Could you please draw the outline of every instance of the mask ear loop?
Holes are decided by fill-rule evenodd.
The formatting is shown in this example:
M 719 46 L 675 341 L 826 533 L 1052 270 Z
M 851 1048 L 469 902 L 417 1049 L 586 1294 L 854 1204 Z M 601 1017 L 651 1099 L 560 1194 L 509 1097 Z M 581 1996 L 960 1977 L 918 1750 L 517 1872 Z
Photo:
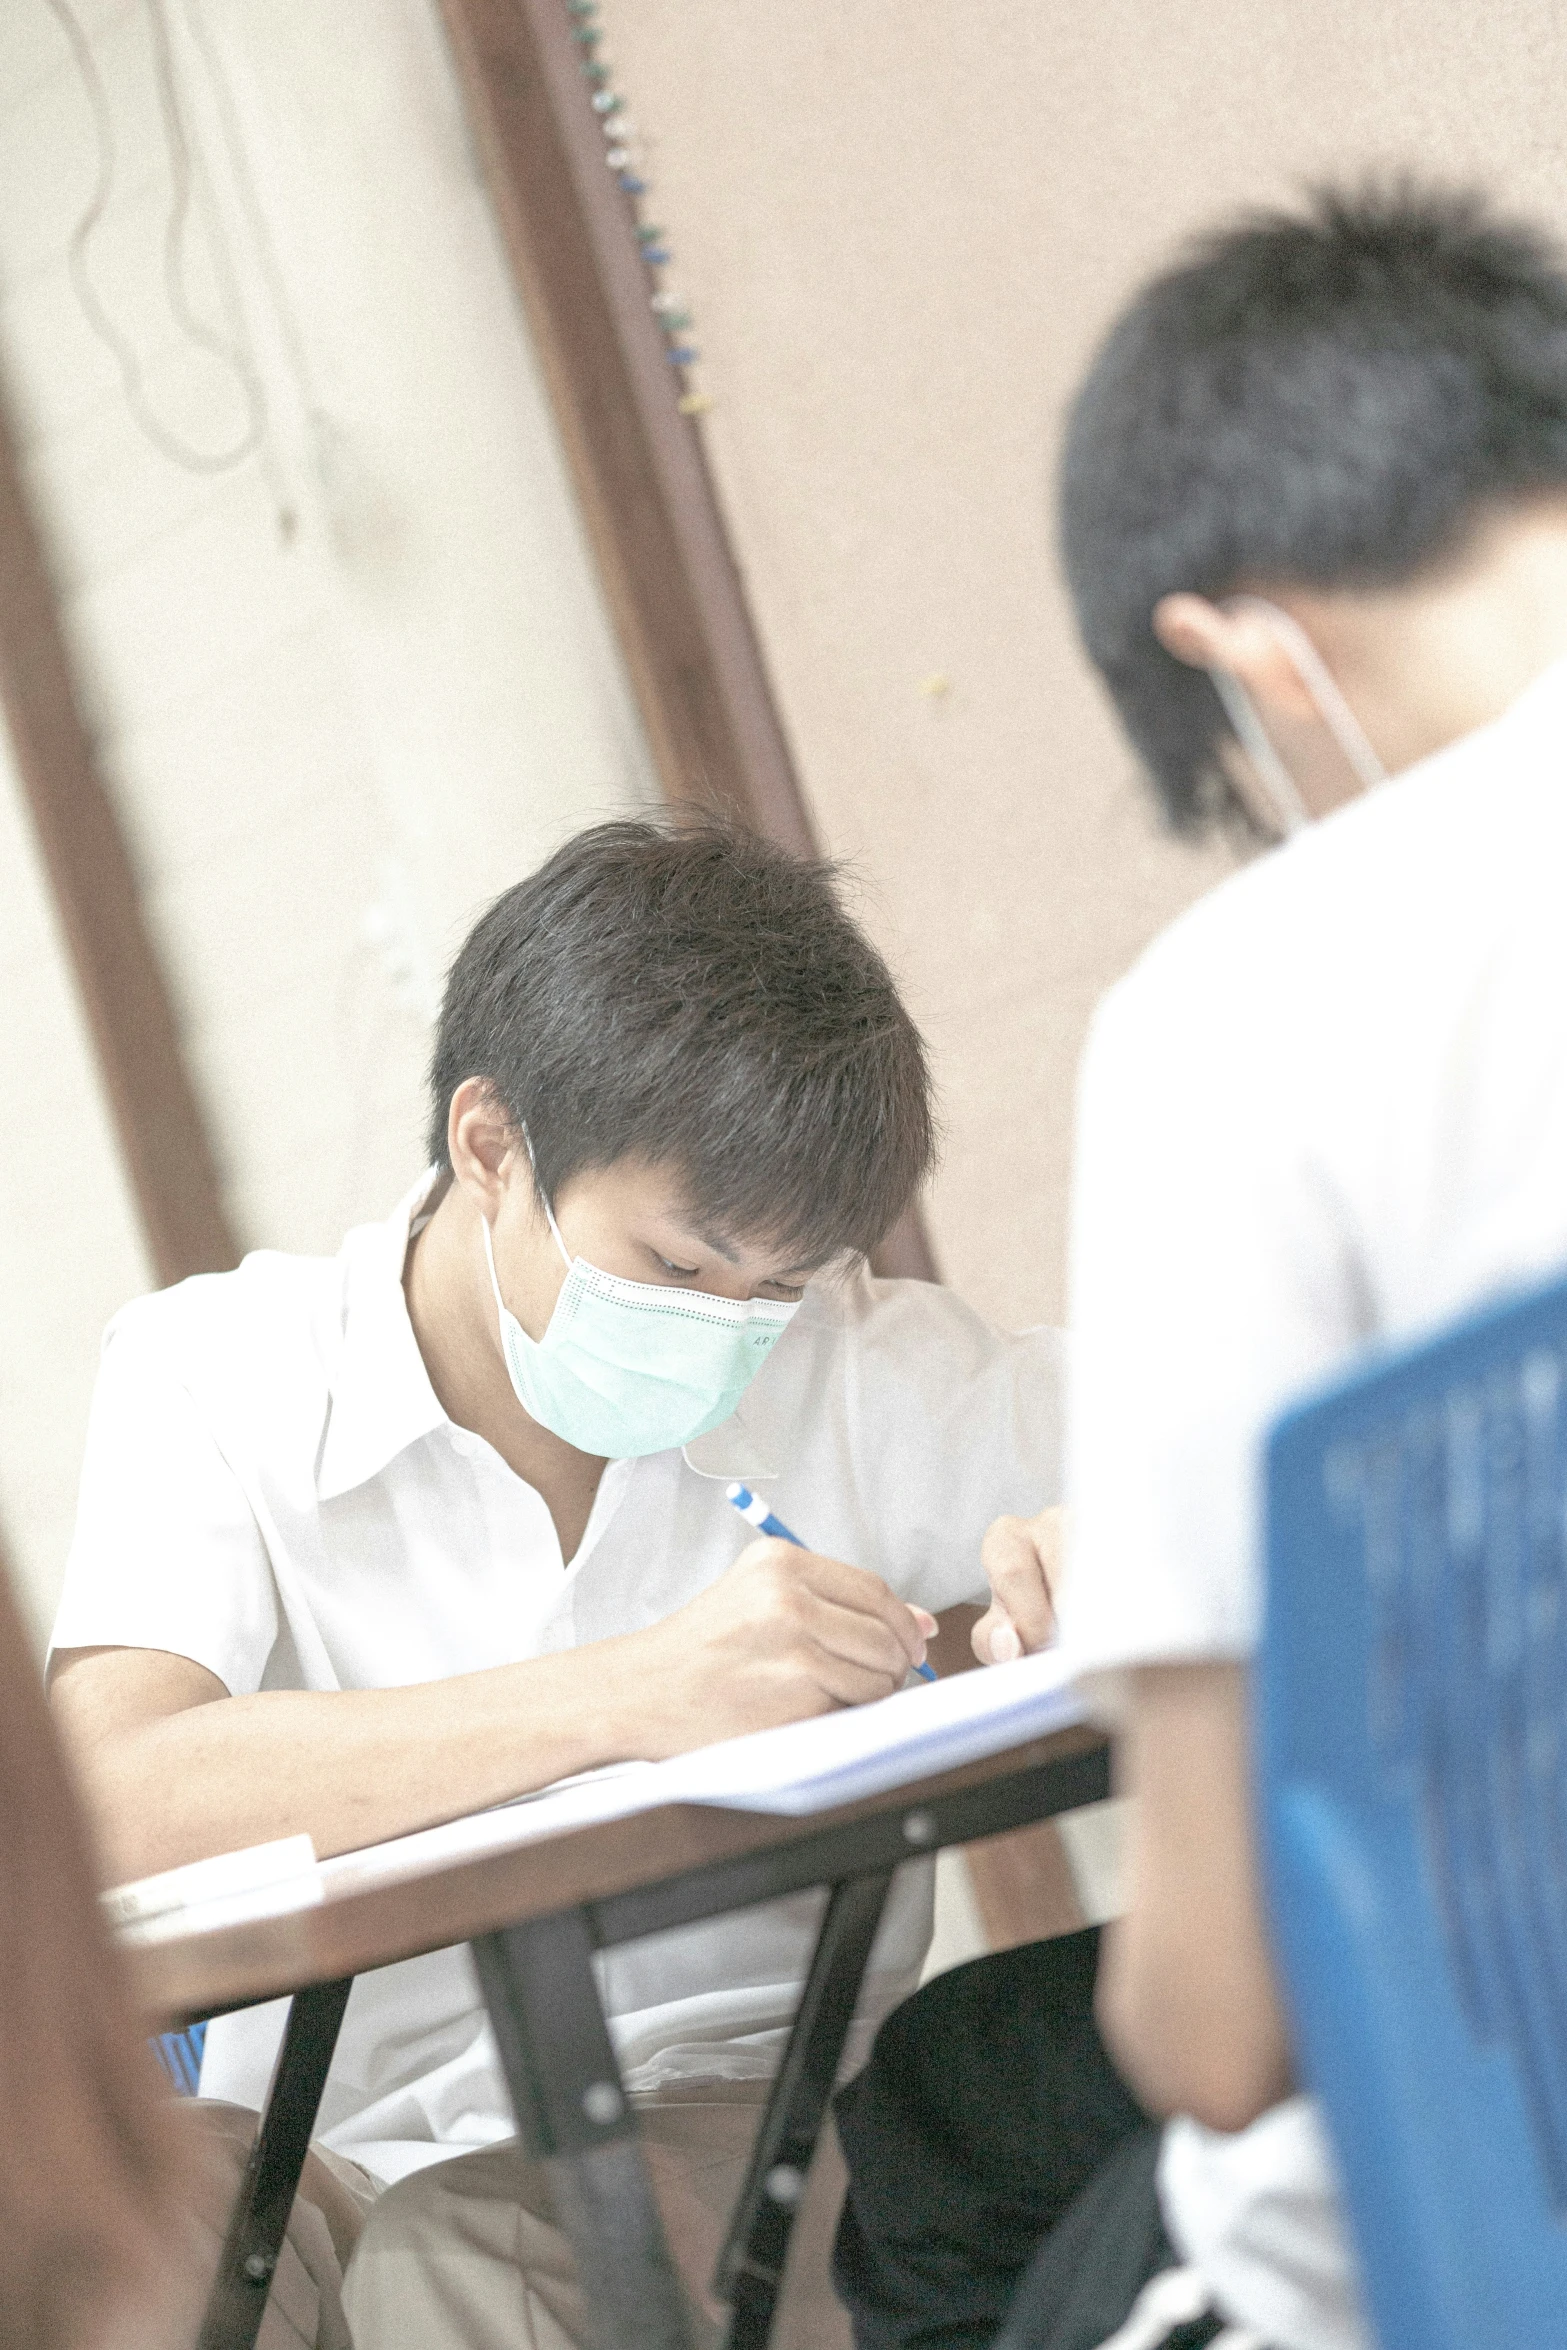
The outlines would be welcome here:
M 481 1214 L 481 1228 L 483 1242 L 492 1289 L 498 1310 L 503 1317 L 507 1311 L 499 1288 L 489 1220 Z
M 1288 613 L 1266 598 L 1242 595 L 1227 600 L 1225 610 L 1256 612 L 1273 629 L 1322 719 L 1364 790 L 1371 790 L 1388 780 L 1387 772 L 1355 714 L 1308 632 Z M 1294 780 L 1265 731 L 1248 692 L 1231 672 L 1215 669 L 1209 673 L 1235 733 L 1264 786 L 1275 800 L 1275 812 L 1286 836 L 1299 830 L 1311 820 Z
M 728 1485 L 735 1481 L 735 1471 L 728 1467 L 715 1472 L 701 1469 L 690 1457 L 690 1445 L 680 1447 L 684 1464 L 691 1473 L 704 1480 Z M 752 1466 L 745 1471 L 745 1481 L 763 1482 L 775 1479 L 782 1473 L 775 1468 Z M 703 1441 L 699 1438 L 695 1442 Z
M 567 1248 L 557 1224 L 550 1201 L 545 1194 L 539 1181 L 531 1140 L 525 1123 L 518 1122 L 528 1155 L 536 1195 L 544 1209 L 550 1231 L 569 1272 L 575 1261 Z
M 1287 838 L 1307 828 L 1311 820 L 1295 781 L 1262 725 L 1248 691 L 1232 673 L 1215 667 L 1208 673 L 1231 726 L 1265 794 L 1271 799 L 1273 815 L 1281 836 Z
M 1317 703 L 1318 709 L 1363 787 L 1370 791 L 1388 780 L 1388 772 L 1370 742 L 1360 722 L 1308 632 L 1287 612 L 1263 597 L 1241 596 L 1230 600 L 1230 609 L 1254 610 L 1264 616 L 1282 640 L 1302 680 Z

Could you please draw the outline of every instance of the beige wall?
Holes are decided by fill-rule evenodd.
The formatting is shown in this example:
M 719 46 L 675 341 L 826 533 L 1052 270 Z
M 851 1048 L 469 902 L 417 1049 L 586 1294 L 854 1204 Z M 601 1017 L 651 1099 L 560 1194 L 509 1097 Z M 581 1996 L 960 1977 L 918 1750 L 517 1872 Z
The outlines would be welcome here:
M 1478 176 L 1567 221 L 1567 18 L 1553 0 L 1203 0 L 990 0 L 603 0 L 609 49 L 647 147 L 647 174 L 695 315 L 710 446 L 812 800 L 828 842 L 864 863 L 879 916 L 935 1048 L 949 1130 L 931 1221 L 949 1278 L 1002 1319 L 1058 1313 L 1072 1070 L 1088 1009 L 1147 937 L 1222 868 L 1158 836 L 1072 639 L 1049 553 L 1048 486 L 1062 406 L 1111 310 L 1176 237 L 1238 203 L 1282 196 L 1302 177 L 1390 160 Z M 952 680 L 944 700 L 919 691 L 934 671 Z

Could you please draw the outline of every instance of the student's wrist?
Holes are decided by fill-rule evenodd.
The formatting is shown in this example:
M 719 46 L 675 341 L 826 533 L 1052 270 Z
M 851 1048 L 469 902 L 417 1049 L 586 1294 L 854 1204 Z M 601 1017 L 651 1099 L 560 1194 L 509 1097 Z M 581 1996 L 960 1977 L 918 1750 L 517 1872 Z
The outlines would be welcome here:
M 667 1672 L 656 1625 L 609 1637 L 574 1653 L 583 1660 L 589 1685 L 585 1695 L 596 1753 L 595 1764 L 659 1758 L 672 1750 L 667 1741 Z

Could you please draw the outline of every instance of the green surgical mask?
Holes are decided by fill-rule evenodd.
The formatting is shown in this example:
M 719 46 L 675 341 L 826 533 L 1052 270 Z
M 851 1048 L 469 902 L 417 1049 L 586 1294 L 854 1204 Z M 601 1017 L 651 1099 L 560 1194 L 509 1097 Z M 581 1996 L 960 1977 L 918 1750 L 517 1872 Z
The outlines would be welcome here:
M 488 1219 L 481 1219 L 485 1252 L 498 1312 L 503 1356 L 516 1397 L 534 1420 L 583 1453 L 611 1458 L 638 1457 L 682 1446 L 726 1421 L 794 1315 L 798 1305 L 735 1300 L 613 1276 L 569 1254 L 546 1200 L 550 1229 L 568 1270 L 543 1338 L 534 1341 L 506 1306 L 499 1290 Z

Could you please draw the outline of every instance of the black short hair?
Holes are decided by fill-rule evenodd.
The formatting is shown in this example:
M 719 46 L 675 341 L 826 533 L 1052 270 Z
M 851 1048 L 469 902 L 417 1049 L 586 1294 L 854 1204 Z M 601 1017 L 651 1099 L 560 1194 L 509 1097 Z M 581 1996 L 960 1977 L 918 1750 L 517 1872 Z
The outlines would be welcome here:
M 925 1047 L 883 959 L 843 908 L 835 867 L 798 859 L 737 828 L 672 820 L 608 822 L 578 834 L 489 908 L 462 946 L 447 981 L 431 1068 L 430 1155 L 445 1164 L 450 1098 L 465 1078 L 487 1080 L 516 1128 L 526 1127 L 541 1190 L 551 1202 L 574 1173 L 631 1158 L 677 1167 L 692 1211 L 721 1237 L 788 1245 L 802 1265 L 874 1247 L 912 1198 L 933 1157 L 933 1113 Z
M 1285 583 L 1323 590 L 1394 585 L 1456 552 L 1484 511 L 1567 485 L 1567 271 L 1543 232 L 1493 215 L 1481 197 L 1399 183 L 1358 193 L 1315 190 L 1303 214 L 1260 213 L 1205 239 L 1140 293 L 1113 328 L 1075 399 L 1061 471 L 1061 548 L 1083 638 L 1175 826 L 1194 830 L 1226 807 L 1218 755 L 1226 724 L 1208 678 L 1166 654 L 1151 632 L 1151 613 L 1163 594 L 1184 589 L 1213 597 Z

